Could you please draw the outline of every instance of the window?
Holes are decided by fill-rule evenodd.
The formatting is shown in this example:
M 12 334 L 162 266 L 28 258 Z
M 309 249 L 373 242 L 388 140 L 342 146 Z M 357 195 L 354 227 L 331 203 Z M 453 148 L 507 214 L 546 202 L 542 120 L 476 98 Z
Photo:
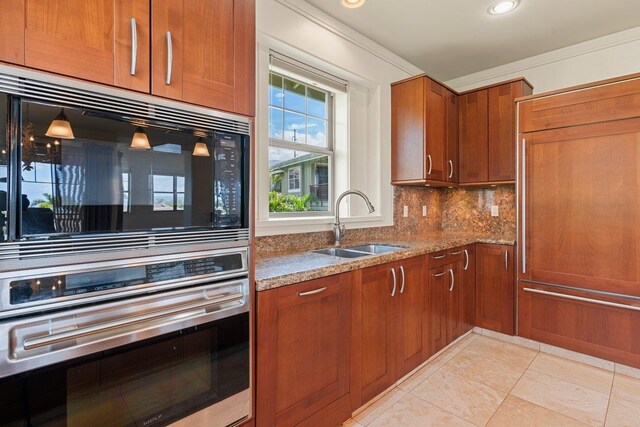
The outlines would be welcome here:
M 184 176 L 158 175 L 152 175 L 153 201 L 153 211 L 180 211 L 184 210 L 185 180 Z
M 283 73 L 270 71 L 269 78 L 269 168 L 271 179 L 269 202 L 269 212 L 299 213 L 329 212 L 329 190 L 332 179 L 330 166 L 333 160 L 333 94 Z M 286 180 L 286 185 L 282 185 L 282 180 Z M 319 180 L 317 173 L 323 175 Z

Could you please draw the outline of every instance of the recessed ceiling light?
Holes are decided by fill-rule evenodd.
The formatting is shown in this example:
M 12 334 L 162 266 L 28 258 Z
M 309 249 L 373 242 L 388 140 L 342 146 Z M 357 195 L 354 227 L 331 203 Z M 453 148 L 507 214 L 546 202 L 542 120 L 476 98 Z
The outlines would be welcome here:
M 519 4 L 521 0 L 500 0 L 493 3 L 489 8 L 488 13 L 492 15 L 499 15 L 507 13 L 513 11 Z
M 365 2 L 365 0 L 341 0 L 342 5 L 347 8 L 357 8 L 362 6 Z

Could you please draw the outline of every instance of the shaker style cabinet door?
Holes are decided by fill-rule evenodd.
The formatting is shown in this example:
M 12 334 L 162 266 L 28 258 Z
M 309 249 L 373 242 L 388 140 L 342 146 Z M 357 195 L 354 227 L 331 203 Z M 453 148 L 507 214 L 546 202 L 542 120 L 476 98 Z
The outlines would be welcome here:
M 447 266 L 434 268 L 429 270 L 428 282 L 429 324 L 430 332 L 429 336 L 430 342 L 430 356 L 443 349 L 447 344 L 447 314 L 448 294 L 447 287 L 449 283 Z
M 476 325 L 483 328 L 510 335 L 514 335 L 515 330 L 514 317 L 514 288 L 515 280 L 513 250 L 513 246 L 507 245 L 483 244 L 476 244 Z
M 255 0 L 152 0 L 152 94 L 213 108 L 254 116 L 255 24 Z
M 459 97 L 459 183 L 471 183 L 486 182 L 488 178 L 488 97 L 487 89 L 465 94 Z
M 350 323 L 352 274 L 348 273 L 300 283 L 258 293 L 257 314 L 258 318 L 257 349 L 257 426 L 287 426 L 298 425 L 323 410 L 332 409 L 336 425 L 341 423 L 350 416 L 349 374 L 351 331 Z M 324 418 L 328 425 L 332 424 L 331 418 Z
M 426 179 L 445 182 L 447 179 L 447 139 L 447 126 L 446 122 L 447 112 L 447 90 L 442 86 L 432 80 L 426 79 L 426 103 L 427 107 L 426 112 L 426 148 L 425 152 L 426 158 Z
M 96 82 L 144 92 L 149 92 L 149 2 L 138 0 L 26 0 L 24 11 L 24 66 Z M 12 13 L 18 15 L 18 10 L 15 6 Z

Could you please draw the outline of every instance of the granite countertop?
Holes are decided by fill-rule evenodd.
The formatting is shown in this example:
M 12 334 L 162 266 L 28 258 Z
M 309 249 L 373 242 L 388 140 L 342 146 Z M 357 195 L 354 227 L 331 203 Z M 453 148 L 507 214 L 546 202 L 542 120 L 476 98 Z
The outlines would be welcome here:
M 328 276 L 384 263 L 474 243 L 486 243 L 514 245 L 515 241 L 515 236 L 501 236 L 473 233 L 434 232 L 423 236 L 400 236 L 393 238 L 385 238 L 378 241 L 352 242 L 345 246 L 353 246 L 366 243 L 387 244 L 404 248 L 394 252 L 373 255 L 356 258 L 343 258 L 321 254 L 313 253 L 308 250 L 281 254 L 257 254 L 255 275 L 257 291 L 261 291 Z

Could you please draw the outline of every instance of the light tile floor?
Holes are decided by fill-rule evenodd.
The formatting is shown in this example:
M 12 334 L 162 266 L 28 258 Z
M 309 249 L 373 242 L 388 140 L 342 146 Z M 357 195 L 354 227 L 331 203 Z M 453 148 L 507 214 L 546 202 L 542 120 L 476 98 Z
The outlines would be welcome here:
M 464 338 L 346 422 L 344 426 L 352 427 L 449 426 L 488 426 L 493 427 L 546 426 L 604 426 L 608 427 L 629 426 L 640 426 L 640 380 L 543 352 L 472 333 Z

